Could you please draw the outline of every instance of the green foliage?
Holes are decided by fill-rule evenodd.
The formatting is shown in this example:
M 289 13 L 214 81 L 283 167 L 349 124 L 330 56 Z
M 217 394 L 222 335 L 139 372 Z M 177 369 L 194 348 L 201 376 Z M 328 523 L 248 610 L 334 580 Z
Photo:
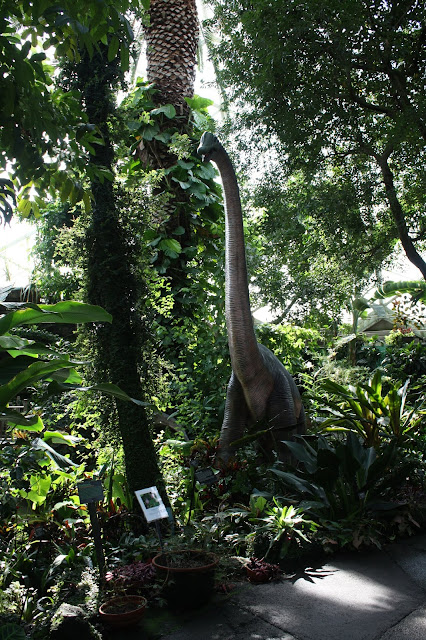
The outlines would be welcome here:
M 142 242 L 147 259 L 155 266 L 156 277 L 148 273 L 149 293 L 156 315 L 152 323 L 161 357 L 157 370 L 160 383 L 154 393 L 154 400 L 159 409 L 173 413 L 178 421 L 195 435 L 218 428 L 224 403 L 225 385 L 229 375 L 223 305 L 224 275 L 223 264 L 224 248 L 221 238 L 224 234 L 224 219 L 220 191 L 212 165 L 205 165 L 196 154 L 201 129 L 213 128 L 207 110 L 211 102 L 198 96 L 188 100 L 191 122 L 184 134 L 171 105 L 155 106 L 155 88 L 139 79 L 134 90 L 123 102 L 119 116 L 123 122 L 121 143 L 124 149 L 138 150 L 138 155 L 125 162 L 122 168 L 128 189 L 143 182 L 141 194 L 148 213 L 142 235 Z M 153 169 L 149 163 L 156 154 L 168 159 L 165 168 Z
M 63 299 L 73 299 L 81 291 L 84 266 L 84 253 L 83 249 L 84 225 L 79 209 L 70 207 L 68 203 L 64 204 L 59 203 L 54 205 L 48 205 L 41 210 L 40 217 L 37 222 L 37 235 L 33 255 L 35 259 L 35 268 L 32 275 L 32 279 L 46 302 L 53 303 Z
M 26 416 L 8 407 L 9 403 L 18 395 L 34 384 L 47 383 L 46 392 L 47 396 L 73 389 L 95 390 L 111 394 L 123 400 L 130 400 L 129 396 L 115 385 L 108 383 L 103 383 L 89 387 L 81 387 L 82 380 L 74 368 L 77 363 L 60 353 L 37 342 L 11 335 L 9 331 L 17 326 L 45 323 L 51 324 L 97 322 L 111 322 L 111 316 L 99 307 L 71 301 L 64 301 L 53 305 L 22 303 L 13 306 L 20 307 L 8 313 L 7 302 L 2 305 L 4 314 L 0 320 L 0 351 L 5 354 L 2 361 L 0 384 L 0 416 L 20 429 L 38 432 L 43 431 L 43 423 L 39 413 L 31 413 Z
M 214 241 L 223 228 L 223 211 L 220 202 L 220 190 L 215 180 L 216 173 L 212 165 L 207 165 L 197 156 L 196 151 L 201 133 L 205 128 L 212 129 L 213 124 L 206 108 L 213 103 L 198 96 L 186 100 L 191 108 L 191 122 L 187 133 L 181 133 L 173 105 L 156 106 L 154 100 L 156 90 L 139 78 L 134 91 L 129 94 L 121 108 L 125 136 L 122 140 L 126 152 L 140 150 L 139 158 L 131 157 L 122 168 L 128 175 L 128 181 L 140 180 L 140 174 L 149 171 L 150 183 L 157 187 L 153 194 L 157 204 L 154 224 L 144 233 L 144 240 L 153 250 L 152 260 L 160 273 L 166 273 L 172 265 L 174 269 L 183 259 L 185 264 L 189 262 L 188 287 L 178 294 L 183 297 L 183 304 L 191 304 L 187 297 L 190 292 L 189 281 L 195 270 L 200 270 L 200 258 L 211 260 L 216 257 L 217 251 Z M 174 225 L 171 238 L 169 220 L 174 219 L 179 220 L 183 209 L 191 227 L 191 242 L 184 246 L 179 240 L 189 231 L 179 224 Z M 158 154 L 171 157 L 166 166 L 156 170 L 147 163 Z M 178 187 L 181 191 L 180 196 L 172 197 Z
M 99 131 L 90 123 L 82 110 L 78 92 L 64 91 L 55 84 L 55 71 L 59 59 L 66 59 L 73 63 L 78 62 L 85 51 L 91 57 L 102 46 L 107 46 L 110 60 L 119 58 L 122 69 L 126 71 L 129 65 L 129 46 L 133 39 L 132 29 L 124 14 L 131 6 L 137 12 L 140 8 L 127 0 L 105 0 L 89 5 L 79 0 L 77 2 L 66 0 L 59 5 L 51 0 L 44 0 L 36 3 L 8 1 L 2 3 L 0 11 L 0 61 L 4 72 L 0 81 L 1 108 L 0 139 L 2 150 L 1 167 L 9 176 L 0 180 L 0 212 L 7 219 L 11 218 L 13 207 L 17 202 L 20 214 L 26 217 L 32 212 L 37 218 L 46 193 L 56 196 L 59 192 L 62 202 L 69 201 L 72 205 L 81 200 L 90 209 L 90 193 L 81 185 L 81 175 L 86 169 L 86 154 L 92 152 L 94 144 L 102 143 Z
M 324 340 L 320 333 L 315 329 L 305 328 L 288 324 L 280 325 L 265 324 L 256 325 L 256 332 L 259 342 L 270 349 L 293 375 L 299 374 L 305 370 L 313 369 L 313 362 L 317 361 L 319 355 L 325 348 Z
M 307 515 L 311 515 L 327 532 L 337 525 L 342 530 L 346 527 L 350 533 L 348 541 L 353 542 L 360 534 L 360 530 L 366 522 L 383 519 L 391 521 L 396 512 L 403 513 L 406 503 L 400 478 L 410 475 L 409 469 L 419 463 L 408 459 L 403 451 L 398 449 L 395 441 L 380 446 L 377 450 L 372 447 L 366 448 L 354 433 L 349 433 L 345 441 L 338 441 L 334 444 L 327 438 L 320 436 L 313 440 L 287 443 L 292 454 L 301 466 L 297 472 L 284 471 L 277 466 L 270 469 L 286 489 L 286 502 L 298 499 L 298 505 Z M 397 498 L 401 490 L 401 498 Z
M 280 310 L 279 318 L 315 327 L 327 325 L 339 318 L 343 307 L 347 306 L 354 293 L 362 288 L 391 251 L 395 241 L 386 220 L 377 220 L 373 214 L 368 192 L 351 179 L 344 180 L 339 172 L 330 170 L 327 178 L 311 182 L 300 172 L 288 179 L 282 166 L 270 175 L 262 176 L 253 186 L 249 185 L 246 208 L 256 214 L 256 220 L 250 223 L 249 242 L 257 251 L 248 252 L 250 274 L 259 291 L 256 295 L 259 304 L 272 304 L 273 308 Z
M 401 6 L 374 0 L 361 3 L 346 1 L 272 3 L 260 0 L 254 4 L 243 0 L 209 0 L 215 15 L 205 23 L 206 30 L 221 31 L 210 50 L 226 104 L 233 104 L 228 126 L 239 150 L 238 156 L 251 176 L 256 157 L 268 175 L 258 206 L 264 208 L 266 220 L 275 231 L 272 246 L 267 246 L 268 262 L 274 265 L 273 246 L 279 239 L 287 249 L 291 283 L 285 269 L 276 290 L 293 290 L 303 304 L 323 307 L 321 295 L 334 306 L 344 289 L 348 298 L 351 286 L 373 274 L 374 266 L 390 255 L 399 236 L 408 257 L 426 275 L 426 268 L 420 254 L 423 246 L 425 178 L 424 161 L 426 133 L 421 115 L 425 108 L 425 57 L 423 43 L 426 8 L 413 0 Z M 263 280 L 269 279 L 267 265 Z M 270 163 L 264 162 L 266 150 Z
M 284 506 L 274 497 L 271 504 L 265 507 L 263 517 L 255 519 L 254 524 L 257 525 L 255 531 L 247 536 L 248 542 L 252 538 L 261 537 L 266 534 L 267 538 L 270 540 L 268 548 L 264 555 L 266 558 L 273 549 L 280 560 L 286 556 L 289 550 L 290 544 L 296 542 L 309 543 L 309 539 L 306 535 L 307 532 L 314 532 L 316 529 L 316 524 L 310 520 L 305 519 L 302 509 L 292 505 Z
M 425 398 L 421 397 L 412 408 L 406 404 L 408 394 L 409 380 L 401 387 L 397 384 L 387 383 L 387 391 L 384 392 L 381 371 L 377 371 L 368 383 L 345 387 L 329 379 L 322 381 L 321 386 L 331 397 L 323 409 L 323 413 L 326 417 L 321 420 L 321 429 L 329 431 L 351 431 L 362 438 L 366 447 L 378 447 L 382 441 L 394 440 L 399 443 L 418 432 L 423 420 L 421 416 Z
M 410 377 L 412 384 L 419 382 L 421 377 L 426 375 L 426 343 L 423 341 L 417 341 L 414 339 L 408 342 L 402 341 L 402 335 L 400 334 L 396 341 L 391 344 L 387 344 L 384 358 L 380 364 L 386 374 L 393 379 L 402 381 Z
M 417 281 L 387 281 L 380 285 L 376 292 L 374 297 L 377 299 L 384 299 L 396 295 L 407 293 L 411 295 L 413 301 L 426 300 L 426 284 L 422 281 L 415 280 Z

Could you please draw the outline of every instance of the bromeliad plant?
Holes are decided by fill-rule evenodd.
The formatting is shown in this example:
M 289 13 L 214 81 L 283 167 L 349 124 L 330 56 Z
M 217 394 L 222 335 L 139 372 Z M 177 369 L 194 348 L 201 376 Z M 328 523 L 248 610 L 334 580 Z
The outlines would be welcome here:
M 286 500 L 297 500 L 299 507 L 321 524 L 327 521 L 343 521 L 355 523 L 365 516 L 376 517 L 378 513 L 397 508 L 401 504 L 393 500 L 401 483 L 401 477 L 404 472 L 403 459 L 395 442 L 383 445 L 378 451 L 373 447 L 366 448 L 353 432 L 348 432 L 346 441 L 333 443 L 321 435 L 310 443 L 302 437 L 300 442 L 286 442 L 292 454 L 302 467 L 296 472 L 283 471 L 277 465 L 270 470 L 285 488 Z
M 309 544 L 309 539 L 306 534 L 315 531 L 317 527 L 316 523 L 304 517 L 304 512 L 300 507 L 296 507 L 292 505 L 285 506 L 274 496 L 271 503 L 265 506 L 264 516 L 257 520 L 256 530 L 247 536 L 248 540 L 257 536 L 266 534 L 269 540 L 269 544 L 264 557 L 268 556 L 274 548 L 279 561 L 287 555 L 290 545 L 296 543 L 305 543 Z
M 423 419 L 425 400 L 421 395 L 412 407 L 408 405 L 407 400 L 410 380 L 408 380 L 401 386 L 390 381 L 386 382 L 387 392 L 383 391 L 383 384 L 381 372 L 377 370 L 372 379 L 366 384 L 350 385 L 346 387 L 328 379 L 324 380 L 321 385 L 323 390 L 330 394 L 327 404 L 323 409 L 324 417 L 320 418 L 322 430 L 352 432 L 363 439 L 365 447 L 373 447 L 378 448 L 381 443 L 393 440 L 400 444 L 418 431 Z

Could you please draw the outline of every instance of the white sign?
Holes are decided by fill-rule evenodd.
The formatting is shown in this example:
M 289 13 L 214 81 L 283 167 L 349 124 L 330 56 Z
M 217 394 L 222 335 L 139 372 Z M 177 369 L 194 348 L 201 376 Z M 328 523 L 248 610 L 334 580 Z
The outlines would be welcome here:
M 148 523 L 159 519 L 168 518 L 168 513 L 156 486 L 152 486 L 141 490 L 135 491 L 135 494 L 143 511 L 145 517 Z

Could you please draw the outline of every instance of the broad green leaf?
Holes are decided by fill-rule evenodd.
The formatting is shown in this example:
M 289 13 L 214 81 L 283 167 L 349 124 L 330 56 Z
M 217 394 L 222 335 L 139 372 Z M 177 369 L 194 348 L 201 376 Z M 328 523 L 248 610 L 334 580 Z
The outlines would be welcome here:
M 5 408 L 0 414 L 1 419 L 7 420 L 8 423 L 12 425 L 16 428 L 23 431 L 41 432 L 43 430 L 44 426 L 40 416 L 36 415 L 32 415 L 28 416 L 20 413 L 11 409 Z
M 176 253 L 177 254 L 181 253 L 182 249 L 181 245 L 177 240 L 169 238 L 166 238 L 161 240 L 159 244 L 159 248 L 165 251 L 171 251 Z
M 204 183 L 192 182 L 192 183 L 189 190 L 194 196 L 203 201 L 207 200 L 206 199 L 207 188 L 205 184 Z
M 74 385 L 78 385 L 82 383 L 82 379 L 80 375 L 74 368 L 66 369 L 68 368 L 62 368 L 57 371 L 53 372 L 48 378 L 60 384 Z
M 22 356 L 29 356 L 34 358 L 40 355 L 47 355 L 59 357 L 63 357 L 61 353 L 50 348 L 40 343 L 35 343 L 31 344 L 28 344 L 28 346 L 23 345 L 17 349 L 8 348 L 7 351 L 12 358 L 16 358 Z M 8 337 L 3 335 L 0 339 L 3 338 Z
M 172 119 L 176 116 L 176 110 L 174 106 L 170 104 L 166 104 L 151 111 L 151 115 L 157 115 L 163 113 L 167 118 Z
M 0 336 L 0 348 L 4 350 L 17 350 L 22 349 L 26 347 L 30 348 L 29 347 L 34 344 L 34 342 L 26 339 L 15 336 L 5 335 L 7 336 Z
M 129 500 L 129 496 L 126 496 L 124 489 L 126 486 L 126 477 L 122 474 L 114 474 L 112 480 L 112 494 L 113 498 L 120 498 L 121 504 L 126 506 L 130 508 L 132 504 L 128 504 Z
M 180 160 L 178 160 L 177 165 L 187 171 L 191 170 L 195 165 L 196 164 L 192 161 Z
M 186 232 L 185 231 L 184 227 L 180 226 L 177 227 L 177 228 L 172 231 L 173 235 L 182 235 Z
M 43 304 L 37 305 L 22 303 L 23 308 L 8 314 L 0 319 L 0 336 L 16 326 L 37 324 L 42 323 L 59 323 L 78 324 L 88 322 L 112 322 L 112 316 L 100 307 L 72 301 L 64 301 L 51 305 Z
M 50 489 L 52 483 L 52 479 L 50 475 L 46 476 L 38 475 L 32 475 L 30 478 L 31 489 L 36 491 L 42 495 L 47 495 Z
M 70 385 L 65 388 L 70 390 L 81 391 L 98 391 L 106 394 L 111 395 L 116 398 L 127 402 L 132 402 L 140 406 L 152 406 L 150 403 L 144 402 L 131 397 L 119 387 L 111 383 L 101 383 L 96 385 L 86 386 L 80 386 Z
M 167 441 L 166 439 L 166 444 L 172 449 L 176 450 L 180 452 L 184 455 L 188 455 L 190 453 L 192 446 L 193 448 L 194 442 L 192 441 L 181 441 L 173 439 L 168 439 Z
M 116 56 L 118 52 L 120 45 L 119 39 L 114 35 L 112 38 L 108 48 L 108 61 L 111 62 Z
M 53 444 L 65 444 L 73 447 L 83 439 L 78 436 L 74 436 L 64 433 L 57 431 L 45 431 L 43 434 L 43 440 L 46 441 L 51 440 Z
M 349 397 L 349 393 L 347 388 L 329 379 L 324 379 L 321 383 L 321 387 L 326 391 L 345 397 Z
M 0 407 L 4 407 L 17 395 L 23 390 L 42 379 L 49 379 L 51 374 L 62 369 L 69 369 L 73 367 L 73 363 L 65 359 L 56 359 L 49 362 L 35 362 L 19 373 L 7 383 L 0 387 Z
M 201 97 L 201 96 L 196 95 L 192 98 L 185 97 L 185 100 L 192 110 L 201 110 L 205 109 L 210 106 L 215 105 L 213 100 Z
M 142 133 L 142 138 L 148 141 L 152 141 L 159 132 L 159 128 L 158 124 L 153 124 L 155 125 L 150 125 L 145 127 Z
M 300 443 L 289 441 L 283 441 L 292 454 L 298 461 L 303 463 L 306 467 L 309 472 L 315 472 L 317 465 L 315 453 L 316 452 L 308 451 L 305 445 Z
M 162 132 L 157 134 L 153 137 L 157 140 L 166 144 L 170 141 L 172 136 L 168 133 L 166 132 Z
M 88 191 L 84 191 L 82 197 L 85 210 L 86 213 L 90 213 L 92 208 L 91 199 L 91 193 Z
M 316 495 L 315 487 L 310 482 L 297 477 L 296 475 L 276 469 L 272 468 L 271 470 L 274 474 L 280 478 L 287 484 L 295 488 L 302 493 L 307 493 L 312 495 Z
M 36 438 L 32 443 L 33 448 L 37 450 L 43 451 L 51 461 L 52 460 L 59 468 L 76 467 L 80 466 L 57 452 L 45 442 L 41 438 Z

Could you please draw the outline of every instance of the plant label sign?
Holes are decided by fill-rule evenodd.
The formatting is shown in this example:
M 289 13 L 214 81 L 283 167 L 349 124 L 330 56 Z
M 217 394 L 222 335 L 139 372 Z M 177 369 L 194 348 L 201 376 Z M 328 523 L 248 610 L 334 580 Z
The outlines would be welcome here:
M 103 488 L 101 480 L 88 480 L 77 484 L 78 493 L 81 504 L 87 504 L 92 528 L 92 532 L 97 560 L 99 568 L 99 574 L 102 581 L 105 574 L 105 559 L 103 550 L 100 526 L 97 516 L 95 503 L 103 500 Z
M 195 477 L 197 481 L 201 484 L 207 485 L 211 485 L 217 482 L 218 480 L 217 476 L 211 468 L 207 468 L 203 469 L 195 470 Z
M 81 504 L 89 504 L 101 501 L 103 500 L 103 488 L 101 480 L 88 480 L 77 484 L 78 493 Z
M 156 486 L 152 486 L 141 490 L 135 491 L 135 494 L 141 507 L 145 517 L 148 523 L 165 518 L 169 517 L 165 506 Z

